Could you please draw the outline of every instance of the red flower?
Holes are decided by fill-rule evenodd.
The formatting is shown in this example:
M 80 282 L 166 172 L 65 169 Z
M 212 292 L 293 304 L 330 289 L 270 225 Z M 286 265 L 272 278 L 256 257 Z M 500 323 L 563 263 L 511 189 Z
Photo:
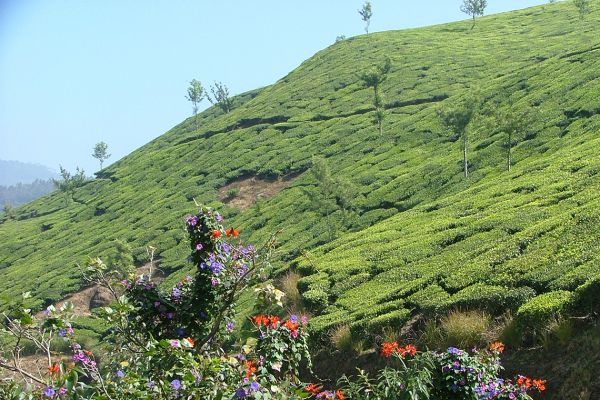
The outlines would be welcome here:
M 322 385 L 313 384 L 311 383 L 305 387 L 305 389 L 307 392 L 312 394 L 315 395 L 319 393 L 322 387 Z
M 253 317 L 252 316 L 252 321 L 256 326 L 267 325 L 269 320 L 267 316 L 263 315 L 257 315 Z
M 505 348 L 504 344 L 498 341 L 494 342 L 489 345 L 489 349 L 494 352 L 501 353 L 503 352 Z
M 342 400 L 344 400 L 345 399 L 343 390 L 337 390 L 335 394 L 336 394 L 337 399 Z
M 533 385 L 541 392 L 545 390 L 545 385 L 546 381 L 541 379 L 534 379 L 533 381 Z
M 245 375 L 247 379 L 250 379 L 251 377 L 256 371 L 257 370 L 256 365 L 254 361 L 245 361 L 244 366 L 245 364 L 246 371 L 246 375 Z
M 297 331 L 299 324 L 295 323 L 291 322 L 293 321 L 287 320 L 284 325 L 288 330 L 292 332 Z
M 383 343 L 381 353 L 382 356 L 387 358 L 391 356 L 392 354 L 396 354 L 403 358 L 408 355 L 413 356 L 416 354 L 417 350 L 415 346 L 411 344 L 407 345 L 403 347 L 400 347 L 397 342 L 387 342 Z
M 532 380 L 530 378 L 520 375 L 517 380 L 517 383 L 518 385 L 527 389 L 531 388 L 532 384 Z
M 58 364 L 54 364 L 53 366 L 48 367 L 48 371 L 50 375 L 57 374 L 60 372 L 60 366 Z
M 390 357 L 390 356 L 398 350 L 398 343 L 396 342 L 385 342 L 387 343 L 383 343 L 381 353 L 382 356 L 386 358 Z
M 269 319 L 269 327 L 272 329 L 276 329 L 278 326 L 280 322 L 280 318 L 276 316 L 270 316 Z
M 214 240 L 220 237 L 221 237 L 222 234 L 220 230 L 213 230 L 211 235 L 211 239 Z
M 280 318 L 276 316 L 261 315 L 257 315 L 253 317 L 252 318 L 252 322 L 257 326 L 265 326 L 272 329 L 276 329 L 278 326 L 280 322 Z
M 234 237 L 238 237 L 240 232 L 232 227 L 226 230 L 226 234 L 228 237 L 232 236 Z
M 404 346 L 398 349 L 398 353 L 403 357 L 407 355 L 413 356 L 416 354 L 417 350 L 415 346 L 411 344 Z

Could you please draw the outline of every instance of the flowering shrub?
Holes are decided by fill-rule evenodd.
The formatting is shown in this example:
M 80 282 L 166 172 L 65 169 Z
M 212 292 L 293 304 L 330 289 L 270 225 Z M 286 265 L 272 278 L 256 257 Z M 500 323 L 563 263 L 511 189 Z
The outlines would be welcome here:
M 499 342 L 492 343 L 487 350 L 469 352 L 452 347 L 441 353 L 432 351 L 418 352 L 414 345 L 399 346 L 397 342 L 388 342 L 382 344 L 381 357 L 392 358 L 398 365 L 385 368 L 373 379 L 361 371 L 355 379 L 344 377 L 339 381 L 346 386 L 345 391 L 351 399 L 421 399 L 425 398 L 446 399 L 475 399 L 479 400 L 504 399 L 531 399 L 528 393 L 533 390 L 545 391 L 545 381 L 519 376 L 514 380 L 507 380 L 499 377 L 500 369 L 499 355 L 504 349 L 504 345 Z
M 106 277 L 120 277 L 98 259 L 91 261 L 87 278 L 108 285 L 115 298 L 110 307 L 104 307 L 102 315 L 111 326 L 110 351 L 100 362 L 77 342 L 70 320 L 70 305 L 66 304 L 58 311 L 51 305 L 39 320 L 25 308 L 6 315 L 5 330 L 12 336 L 12 351 L 0 351 L 0 367 L 19 373 L 28 384 L 21 388 L 9 381 L 0 383 L 0 397 L 8 399 L 76 399 L 105 400 L 128 399 L 313 399 L 333 400 L 356 399 L 410 399 L 433 398 L 456 399 L 530 399 L 528 392 L 535 389 L 544 390 L 544 381 L 520 376 L 513 381 L 499 379 L 500 368 L 498 357 L 505 347 L 500 343 L 493 343 L 488 350 L 469 352 L 453 348 L 445 352 L 420 352 L 412 345 L 401 346 L 396 342 L 384 343 L 380 352 L 391 364 L 372 378 L 362 371 L 355 377 L 341 377 L 337 387 L 326 388 L 320 383 L 305 384 L 301 380 L 301 371 L 311 371 L 306 315 L 285 315 L 273 311 L 277 305 L 282 306 L 282 292 L 263 282 L 267 279 L 272 239 L 259 249 L 239 242 L 239 231 L 231 227 L 226 229 L 220 214 L 203 207 L 198 214 L 186 218 L 186 227 L 190 240 L 191 255 L 189 259 L 196 267 L 194 276 L 187 276 L 170 289 L 160 288 L 147 276 L 118 279 L 119 290 Z M 240 293 L 250 287 L 254 289 L 261 307 L 272 314 L 255 314 L 250 321 L 256 335 L 243 343 L 233 344 L 235 305 Z M 32 341 L 47 358 L 47 370 L 35 375 L 28 372 L 20 364 L 23 338 Z M 67 360 L 56 355 L 50 347 L 57 338 L 70 346 L 73 356 Z

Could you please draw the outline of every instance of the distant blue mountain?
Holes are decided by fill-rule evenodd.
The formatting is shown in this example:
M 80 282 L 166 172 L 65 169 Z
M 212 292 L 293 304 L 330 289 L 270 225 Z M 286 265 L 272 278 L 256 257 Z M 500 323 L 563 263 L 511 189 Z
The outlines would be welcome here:
M 14 184 L 21 183 L 26 184 L 31 183 L 37 180 L 46 180 L 58 177 L 57 173 L 48 167 L 40 164 L 27 163 L 18 161 L 12 161 L 0 160 L 0 185 L 5 186 L 16 185 Z

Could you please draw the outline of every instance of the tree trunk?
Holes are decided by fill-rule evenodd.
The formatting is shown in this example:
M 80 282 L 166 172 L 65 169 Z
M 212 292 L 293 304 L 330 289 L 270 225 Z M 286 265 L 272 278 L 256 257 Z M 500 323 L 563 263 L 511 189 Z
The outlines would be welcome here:
M 467 147 L 467 136 L 466 132 L 464 133 L 463 134 L 463 157 L 464 171 L 464 175 L 466 179 L 468 176 L 468 166 Z
M 507 163 L 509 173 L 511 171 L 512 163 L 512 156 L 511 152 L 512 148 L 512 132 L 509 132 L 508 139 L 508 144 Z

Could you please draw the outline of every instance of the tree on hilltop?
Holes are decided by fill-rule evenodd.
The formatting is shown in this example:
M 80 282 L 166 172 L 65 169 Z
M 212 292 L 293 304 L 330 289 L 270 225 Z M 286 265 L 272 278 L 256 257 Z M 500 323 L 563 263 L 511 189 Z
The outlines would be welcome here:
M 371 69 L 368 71 L 361 74 L 360 77 L 367 88 L 371 87 L 374 91 L 373 104 L 375 108 L 376 116 L 376 122 L 378 126 L 379 133 L 383 135 L 383 121 L 385 118 L 385 109 L 384 100 L 380 90 L 381 85 L 387 78 L 387 76 L 391 68 L 391 60 L 387 56 L 384 63 Z
M 196 117 L 199 108 L 199 104 L 204 98 L 207 94 L 204 89 L 200 81 L 193 79 L 190 83 L 190 85 L 187 90 L 187 95 L 185 96 L 187 100 L 191 102 L 193 106 L 193 114 L 195 118 Z M 196 130 L 198 127 L 198 122 L 196 118 L 195 119 L 196 121 Z
M 475 18 L 478 16 L 483 16 L 485 9 L 487 6 L 487 0 L 463 0 L 463 4 L 461 5 L 460 10 L 464 13 L 472 17 L 473 21 L 473 25 L 472 25 L 471 29 L 473 29 L 475 25 Z
M 368 35 L 369 31 L 369 28 L 372 15 L 372 6 L 370 2 L 371 1 L 365 1 L 365 2 L 362 8 L 358 10 L 359 15 L 360 15 L 363 22 L 365 22 L 365 31 Z
M 92 156 L 100 161 L 100 170 L 104 169 L 103 168 L 103 161 L 109 158 L 112 155 L 107 153 L 108 146 L 105 142 L 101 141 L 102 142 L 97 143 L 94 147 Z
M 212 97 L 207 94 L 208 100 L 214 105 L 216 105 L 220 108 L 226 113 L 228 113 L 232 110 L 233 106 L 233 101 L 229 95 L 229 91 L 226 85 L 220 82 L 215 82 L 211 89 Z
M 586 14 L 590 13 L 590 0 L 573 0 L 573 5 L 577 8 L 579 15 L 580 20 L 583 20 Z
M 53 179 L 52 180 L 56 188 L 65 194 L 65 205 L 68 205 L 70 199 L 72 199 L 74 193 L 76 188 L 81 187 L 87 180 L 84 170 L 76 166 L 76 173 L 72 175 L 69 171 L 62 167 L 62 165 L 59 165 L 61 180 Z

